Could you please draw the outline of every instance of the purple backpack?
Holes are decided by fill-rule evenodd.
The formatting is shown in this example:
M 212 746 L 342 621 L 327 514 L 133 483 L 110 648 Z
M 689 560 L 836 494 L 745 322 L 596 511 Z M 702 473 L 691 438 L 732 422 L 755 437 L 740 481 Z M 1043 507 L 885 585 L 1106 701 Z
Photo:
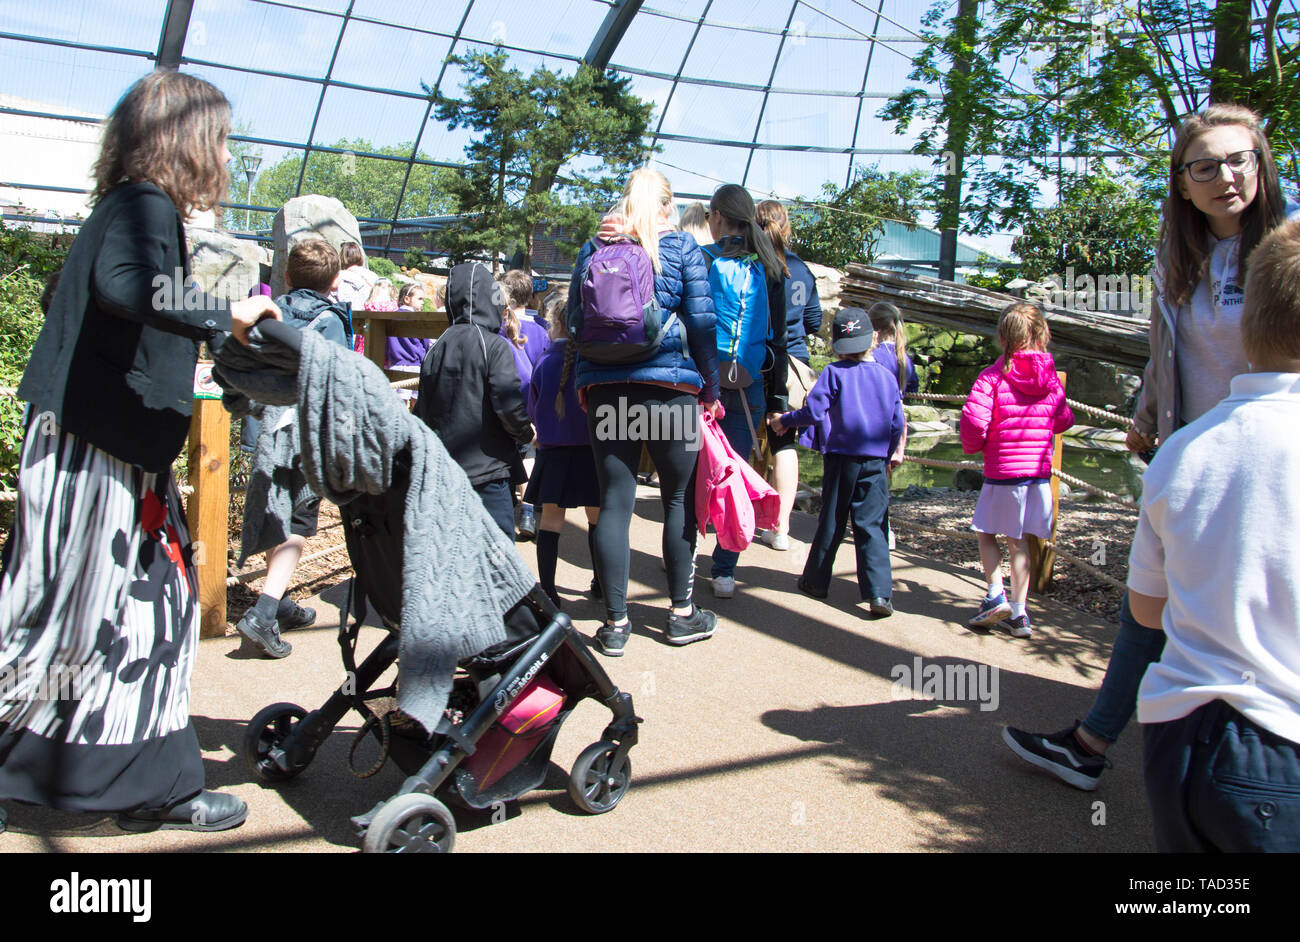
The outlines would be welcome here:
M 654 293 L 654 272 L 648 253 L 636 242 L 603 242 L 596 240 L 597 249 L 591 257 L 581 284 L 583 307 L 583 323 L 576 339 L 578 352 L 584 359 L 601 364 L 627 364 L 649 359 L 657 353 L 667 325 L 662 322 L 661 311 Z

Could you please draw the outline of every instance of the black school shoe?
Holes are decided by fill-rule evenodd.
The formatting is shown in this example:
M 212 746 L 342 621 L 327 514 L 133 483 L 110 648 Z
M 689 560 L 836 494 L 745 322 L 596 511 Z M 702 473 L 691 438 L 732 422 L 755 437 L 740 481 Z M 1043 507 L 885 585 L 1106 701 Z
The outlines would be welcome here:
M 869 601 L 869 608 L 872 615 L 880 618 L 889 617 L 894 613 L 891 601 L 887 598 L 874 598 Z
M 678 616 L 670 611 L 667 619 L 666 638 L 668 643 L 679 646 L 707 639 L 712 636 L 716 628 L 717 620 L 716 613 L 693 606 L 692 614 L 686 617 Z
M 280 631 L 296 630 L 308 627 L 315 623 L 317 616 L 315 609 L 294 604 L 293 610 L 289 613 L 284 615 L 277 615 L 277 623 Z
M 798 580 L 797 587 L 803 593 L 815 598 L 825 600 L 828 596 L 828 591 L 824 590 L 817 590 L 806 577 L 802 577 Z
M 266 656 L 275 659 L 286 657 L 292 652 L 292 645 L 282 640 L 279 635 L 279 628 L 276 622 L 264 623 L 258 618 L 255 608 L 249 608 L 237 625 L 237 630 Z
M 182 830 L 212 832 L 235 828 L 242 824 L 247 816 L 247 805 L 237 797 L 227 793 L 204 789 L 199 795 L 164 809 L 130 812 L 119 815 L 118 826 L 125 830 L 139 832 L 159 830 Z

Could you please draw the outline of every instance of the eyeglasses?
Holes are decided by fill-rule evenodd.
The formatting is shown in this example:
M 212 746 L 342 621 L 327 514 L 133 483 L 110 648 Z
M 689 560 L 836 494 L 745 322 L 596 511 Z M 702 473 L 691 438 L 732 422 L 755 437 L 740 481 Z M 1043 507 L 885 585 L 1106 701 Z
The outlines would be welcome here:
M 1219 176 L 1221 166 L 1226 164 L 1234 175 L 1245 175 L 1256 171 L 1261 153 L 1260 149 L 1250 149 L 1232 153 L 1223 159 L 1215 158 L 1205 158 L 1187 162 L 1177 168 L 1176 173 L 1180 173 L 1186 170 L 1193 181 L 1200 182 L 1210 182 Z

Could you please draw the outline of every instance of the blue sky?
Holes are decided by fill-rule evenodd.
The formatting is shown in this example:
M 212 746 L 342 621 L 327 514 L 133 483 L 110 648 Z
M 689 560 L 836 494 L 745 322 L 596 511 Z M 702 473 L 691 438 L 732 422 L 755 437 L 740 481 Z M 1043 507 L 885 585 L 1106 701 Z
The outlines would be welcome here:
M 613 57 L 612 65 L 625 69 L 635 92 L 656 104 L 655 128 L 668 136 L 784 145 L 905 151 L 913 141 L 875 116 L 887 96 L 904 88 L 927 3 L 905 0 L 712 0 L 706 25 L 696 33 L 696 21 L 707 0 L 647 0 Z M 417 98 L 330 86 L 321 99 L 321 84 L 236 71 L 246 67 L 321 79 L 329 70 L 348 0 L 195 0 L 184 56 L 197 62 L 184 67 L 218 85 L 232 100 L 236 122 L 254 136 L 300 144 L 363 137 L 381 146 L 413 141 L 423 122 L 425 103 Z M 419 94 L 421 83 L 434 84 L 452 41 L 465 9 L 464 0 L 357 0 L 330 73 L 335 81 Z M 861 155 L 740 148 L 665 138 L 658 164 L 680 193 L 707 193 L 723 182 L 744 182 L 757 197 L 815 196 L 825 181 L 844 182 L 853 159 L 887 169 L 931 168 L 928 159 L 902 154 Z M 104 114 L 123 91 L 152 65 L 147 58 L 0 39 L 0 93 L 42 103 L 51 111 Z M 457 53 L 500 43 L 554 53 L 511 52 L 515 67 L 571 70 L 585 51 L 610 6 L 603 0 L 476 0 L 464 23 Z M 39 4 L 4 3 L 0 10 L 0 31 L 151 53 L 157 48 L 166 0 L 48 0 Z M 420 148 L 434 159 L 459 160 L 468 137 L 434 124 L 425 129 Z M 689 78 L 780 89 L 767 95 L 752 88 L 727 88 L 671 81 L 679 69 Z M 453 67 L 443 77 L 442 91 L 459 89 L 463 76 Z M 867 96 L 858 105 L 868 58 Z M 269 163 L 287 152 L 268 148 Z M 313 136 L 312 125 L 318 99 L 322 105 Z M 780 35 L 788 20 L 791 28 L 783 45 Z

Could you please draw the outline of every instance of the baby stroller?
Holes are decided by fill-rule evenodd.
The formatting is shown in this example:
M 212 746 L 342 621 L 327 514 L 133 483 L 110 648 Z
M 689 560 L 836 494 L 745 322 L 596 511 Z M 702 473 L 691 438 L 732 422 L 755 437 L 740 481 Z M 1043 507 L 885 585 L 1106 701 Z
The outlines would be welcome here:
M 576 806 L 591 815 L 613 810 L 631 785 L 629 752 L 637 740 L 637 723 L 630 694 L 619 691 L 570 623 L 538 586 L 505 615 L 507 640 L 461 662 L 444 717 L 431 734 L 396 708 L 396 685 L 375 686 L 398 657 L 402 590 L 403 510 L 410 473 L 410 453 L 401 452 L 394 463 L 393 486 L 383 494 L 361 496 L 340 507 L 348 552 L 356 574 L 349 584 L 338 635 L 346 679 L 322 707 L 309 713 L 293 703 L 275 703 L 260 711 L 247 725 L 242 753 L 261 780 L 282 783 L 301 773 L 346 713 L 355 709 L 364 722 L 349 760 L 367 737 L 379 742 L 380 756 L 371 768 L 354 772 L 363 778 L 376 774 L 390 757 L 407 776 L 396 795 L 354 819 L 365 853 L 450 852 L 455 842 L 456 822 L 443 799 L 481 810 L 517 798 L 543 784 L 558 731 L 579 702 L 590 697 L 607 707 L 613 715 L 600 740 L 581 752 L 570 774 L 569 793 Z M 390 633 L 358 666 L 357 641 L 370 606 Z M 279 324 L 262 329 L 280 341 Z

